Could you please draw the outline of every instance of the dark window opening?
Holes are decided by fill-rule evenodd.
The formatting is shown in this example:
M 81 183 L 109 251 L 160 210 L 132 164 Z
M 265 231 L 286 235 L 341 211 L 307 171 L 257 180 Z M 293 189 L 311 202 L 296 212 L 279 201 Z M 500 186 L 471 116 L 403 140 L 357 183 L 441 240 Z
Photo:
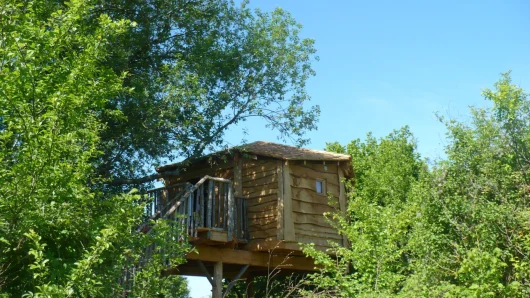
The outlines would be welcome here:
M 316 192 L 319 194 L 325 194 L 325 181 L 323 180 L 316 180 Z

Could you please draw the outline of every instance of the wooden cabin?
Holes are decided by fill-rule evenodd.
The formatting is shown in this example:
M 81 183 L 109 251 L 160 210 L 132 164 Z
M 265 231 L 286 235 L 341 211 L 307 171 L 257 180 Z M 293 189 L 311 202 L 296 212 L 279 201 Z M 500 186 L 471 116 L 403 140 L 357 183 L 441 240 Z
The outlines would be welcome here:
M 150 191 L 152 202 L 147 209 L 151 216 L 155 214 L 169 214 L 181 222 L 197 252 L 188 254 L 188 263 L 168 270 L 172 274 L 208 276 L 214 288 L 214 298 L 222 294 L 215 294 L 216 282 L 220 282 L 220 276 L 235 278 L 257 275 L 279 265 L 290 271 L 314 271 L 313 261 L 303 256 L 298 243 L 314 243 L 317 248 L 325 251 L 330 246 L 330 240 L 344 246 L 347 241 L 331 227 L 323 214 L 329 212 L 346 211 L 346 198 L 343 178 L 352 175 L 351 157 L 347 155 L 301 148 L 260 141 L 211 154 L 195 160 L 160 166 L 156 171 L 165 175 L 163 188 Z

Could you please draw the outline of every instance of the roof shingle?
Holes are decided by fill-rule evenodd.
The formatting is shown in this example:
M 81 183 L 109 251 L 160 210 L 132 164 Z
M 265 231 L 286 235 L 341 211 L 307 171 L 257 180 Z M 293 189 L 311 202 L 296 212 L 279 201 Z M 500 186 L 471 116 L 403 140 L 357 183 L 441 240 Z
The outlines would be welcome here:
M 348 161 L 352 158 L 349 155 L 317 150 L 302 148 L 280 144 L 262 141 L 258 141 L 251 143 L 235 147 L 241 151 L 263 156 L 267 156 L 284 160 L 297 160 L 338 161 Z
M 283 160 L 296 160 L 319 161 L 351 161 L 351 156 L 344 154 L 340 154 L 331 152 L 315 150 L 262 141 L 257 141 L 255 142 L 238 146 L 201 157 L 197 161 L 202 160 L 210 156 L 216 155 L 220 155 L 235 151 L 245 153 L 255 154 L 255 155 L 275 158 Z M 160 172 L 176 168 L 180 165 L 186 163 L 186 161 L 182 162 L 161 166 L 156 169 Z

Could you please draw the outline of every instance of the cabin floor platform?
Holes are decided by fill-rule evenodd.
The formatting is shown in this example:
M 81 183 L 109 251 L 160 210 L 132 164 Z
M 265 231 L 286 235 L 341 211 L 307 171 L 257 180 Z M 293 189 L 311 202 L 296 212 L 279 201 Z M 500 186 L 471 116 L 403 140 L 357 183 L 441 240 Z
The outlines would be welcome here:
M 265 276 L 274 271 L 279 271 L 273 276 L 287 276 L 296 273 L 305 273 L 309 271 L 295 270 L 291 269 L 288 267 L 272 268 L 266 268 L 254 266 L 249 266 L 243 274 L 239 276 L 242 268 L 247 265 L 229 264 L 223 264 L 223 277 L 233 281 L 237 277 L 240 279 L 245 279 L 250 276 Z M 200 277 L 205 277 L 205 274 L 199 266 L 197 261 L 188 261 L 187 263 L 179 265 L 178 268 L 174 268 L 164 271 L 163 275 L 182 275 Z M 214 271 L 215 263 L 211 262 L 203 262 L 206 269 L 210 273 Z M 308 272 L 313 272 L 313 270 Z
M 199 265 L 199 261 L 210 267 L 215 263 L 220 262 L 224 264 L 225 268 L 225 277 L 230 278 L 236 275 L 242 266 L 249 266 L 249 272 L 265 272 L 279 269 L 283 270 L 294 271 L 312 272 L 317 269 L 312 259 L 304 256 L 290 254 L 283 251 L 272 251 L 268 252 L 243 250 L 220 246 L 213 246 L 200 244 L 194 246 L 194 251 L 186 255 L 187 263 L 166 270 L 165 274 L 205 276 Z

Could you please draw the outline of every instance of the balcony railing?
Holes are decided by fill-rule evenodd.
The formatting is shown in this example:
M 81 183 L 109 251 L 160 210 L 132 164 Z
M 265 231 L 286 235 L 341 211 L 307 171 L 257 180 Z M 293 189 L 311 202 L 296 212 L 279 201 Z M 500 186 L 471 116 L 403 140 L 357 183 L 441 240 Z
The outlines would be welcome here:
M 149 234 L 151 230 L 149 219 L 163 218 L 175 221 L 181 230 L 175 230 L 175 235 L 170 236 L 177 241 L 183 240 L 185 235 L 191 240 L 199 238 L 199 232 L 214 230 L 226 231 L 227 241 L 247 242 L 249 238 L 247 219 L 247 200 L 234 197 L 233 185 L 230 180 L 216 177 L 206 176 L 194 185 L 189 183 L 179 183 L 147 191 L 147 203 L 144 210 L 145 222 L 137 229 Z M 165 251 L 166 247 L 157 247 L 153 244 L 146 247 L 144 253 L 137 262 L 127 264 L 123 269 L 123 273 L 119 282 L 124 286 L 125 292 L 121 295 L 126 297 L 134 285 L 135 276 L 146 265 L 155 251 Z M 168 259 L 167 265 L 171 266 Z
M 197 238 L 200 232 L 212 229 L 226 231 L 228 236 L 227 241 L 244 241 L 248 240 L 247 208 L 247 200 L 234 197 L 232 181 L 222 178 L 205 176 L 194 185 L 187 183 L 176 184 L 147 191 L 148 203 L 145 208 L 145 216 L 147 219 L 152 218 L 164 218 L 178 221 L 186 234 L 191 238 Z

